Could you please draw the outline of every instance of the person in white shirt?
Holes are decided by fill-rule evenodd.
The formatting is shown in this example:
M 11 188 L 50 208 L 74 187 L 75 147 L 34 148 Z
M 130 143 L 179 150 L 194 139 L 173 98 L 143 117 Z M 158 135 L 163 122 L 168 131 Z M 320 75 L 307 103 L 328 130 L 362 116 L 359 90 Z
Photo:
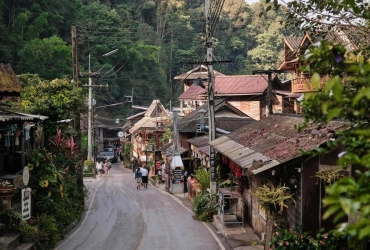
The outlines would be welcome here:
M 102 176 L 103 172 L 104 172 L 102 163 L 100 159 L 98 159 L 96 163 L 96 169 L 99 174 L 100 178 Z
M 147 170 L 145 165 L 141 168 L 142 176 L 142 180 L 143 186 L 144 188 L 148 188 L 148 176 L 149 174 L 148 170 Z

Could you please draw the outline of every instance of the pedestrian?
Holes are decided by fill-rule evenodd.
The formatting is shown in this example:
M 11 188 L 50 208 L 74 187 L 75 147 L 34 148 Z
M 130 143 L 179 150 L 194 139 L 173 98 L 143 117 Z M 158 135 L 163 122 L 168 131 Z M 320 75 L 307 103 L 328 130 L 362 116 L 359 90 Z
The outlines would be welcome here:
M 125 161 L 124 160 L 123 154 L 120 150 L 119 155 L 121 162 Z
M 104 166 L 105 174 L 108 175 L 110 174 L 110 168 L 111 168 L 109 160 L 105 160 Z
M 135 178 L 137 185 L 137 189 L 141 189 L 140 188 L 142 180 L 142 174 L 141 169 L 139 166 L 135 171 Z
M 148 188 L 148 177 L 149 173 L 147 169 L 145 163 L 144 165 L 141 169 L 142 175 L 142 180 L 143 186 L 144 188 Z
M 97 159 L 96 166 L 97 173 L 98 173 L 100 177 L 101 177 L 104 171 L 103 167 L 103 163 L 102 163 L 101 159 Z

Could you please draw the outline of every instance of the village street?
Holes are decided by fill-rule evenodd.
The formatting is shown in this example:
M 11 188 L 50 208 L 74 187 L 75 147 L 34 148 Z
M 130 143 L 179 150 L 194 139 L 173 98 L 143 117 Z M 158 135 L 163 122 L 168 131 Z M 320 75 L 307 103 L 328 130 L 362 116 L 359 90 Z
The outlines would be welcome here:
M 192 219 L 192 213 L 176 198 L 148 184 L 148 189 L 137 190 L 132 170 L 124 169 L 120 162 L 114 164 L 110 176 L 97 177 L 97 179 L 85 179 L 84 181 L 89 193 L 85 205 L 85 211 L 78 225 L 54 248 L 60 250 L 83 249 L 108 249 L 112 250 L 157 249 L 210 249 L 214 250 L 221 249 L 229 249 L 222 246 L 220 241 L 209 225 Z

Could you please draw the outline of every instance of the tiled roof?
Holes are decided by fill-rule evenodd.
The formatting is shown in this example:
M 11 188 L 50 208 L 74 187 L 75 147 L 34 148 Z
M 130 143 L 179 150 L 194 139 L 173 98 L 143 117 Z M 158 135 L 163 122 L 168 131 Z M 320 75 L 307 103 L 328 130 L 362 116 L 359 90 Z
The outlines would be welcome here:
M 178 76 L 175 76 L 174 79 L 178 80 L 195 79 L 199 78 L 199 77 L 203 79 L 208 79 L 208 71 L 207 66 L 203 65 L 201 65 L 197 67 Z M 225 75 L 215 70 L 213 72 L 215 76 L 218 76 Z
M 299 124 L 305 120 L 302 117 L 282 114 L 275 114 L 257 121 L 255 121 L 229 134 L 216 139 L 210 143 L 221 153 L 233 160 L 242 168 L 248 168 L 252 166 L 253 161 L 260 160 L 264 162 L 264 166 L 259 169 L 254 170 L 253 173 L 258 173 L 266 169 L 280 164 L 295 158 L 299 156 L 300 150 L 311 150 L 323 144 L 333 137 L 335 131 L 346 129 L 346 123 L 339 121 L 333 121 L 327 124 L 315 125 L 314 124 L 299 132 L 293 126 Z
M 18 95 L 21 93 L 22 89 L 20 84 L 14 72 L 9 64 L 5 65 L 4 64 L 0 64 L 0 92 L 3 93 L 7 93 L 11 95 Z

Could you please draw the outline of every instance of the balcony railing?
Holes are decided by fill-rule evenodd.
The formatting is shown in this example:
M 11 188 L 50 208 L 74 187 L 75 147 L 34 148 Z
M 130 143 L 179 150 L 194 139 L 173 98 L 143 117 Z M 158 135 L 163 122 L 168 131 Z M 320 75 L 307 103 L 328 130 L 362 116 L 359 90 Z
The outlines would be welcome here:
M 293 74 L 292 79 L 292 91 L 293 93 L 310 92 L 317 91 L 311 82 L 311 76 L 303 73 L 302 71 L 301 73 L 297 74 Z M 328 76 L 324 76 L 321 78 L 320 87 L 321 88 L 323 87 L 325 83 L 329 78 Z

